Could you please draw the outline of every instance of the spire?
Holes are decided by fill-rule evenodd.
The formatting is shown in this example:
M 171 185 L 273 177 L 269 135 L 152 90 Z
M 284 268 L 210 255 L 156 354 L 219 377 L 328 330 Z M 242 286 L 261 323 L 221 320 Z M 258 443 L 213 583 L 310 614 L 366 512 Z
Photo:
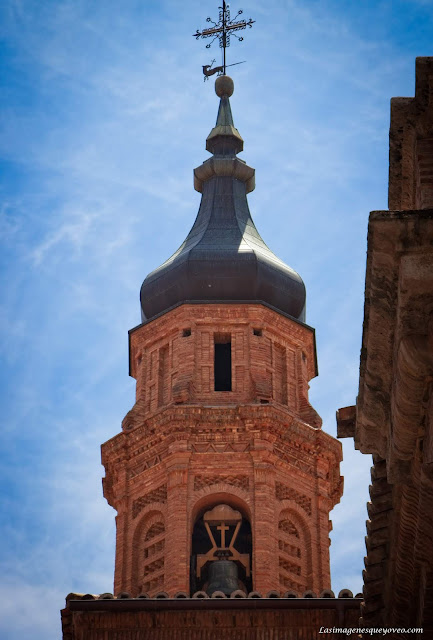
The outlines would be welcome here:
M 229 76 L 223 75 L 217 78 L 215 84 L 215 92 L 220 98 L 220 103 L 215 127 L 212 130 L 206 140 L 206 149 L 214 154 L 229 155 L 231 154 L 235 155 L 243 150 L 243 140 L 238 131 L 234 125 L 229 99 L 234 90 L 234 82 Z
M 216 124 L 206 140 L 206 148 L 213 155 L 194 170 L 194 188 L 202 194 L 199 212 L 191 230 L 182 245 L 164 264 L 147 276 L 143 283 L 140 294 L 143 321 L 150 319 L 182 303 L 239 302 L 264 304 L 301 321 L 305 321 L 305 287 L 299 275 L 282 261 L 267 247 L 257 230 L 251 217 L 246 196 L 255 188 L 255 170 L 236 155 L 243 149 L 243 140 L 234 124 L 229 100 L 234 88 L 232 79 L 224 74 L 216 79 L 215 89 L 220 101 Z
M 221 98 L 215 127 L 211 131 L 206 140 L 206 149 L 213 154 L 213 157 L 207 160 L 199 167 L 194 170 L 194 187 L 197 191 L 202 192 L 203 183 L 213 175 L 231 176 L 246 183 L 246 193 L 251 192 L 255 187 L 255 170 L 247 165 L 244 161 L 236 157 L 236 154 L 242 151 L 244 142 L 238 131 L 234 126 L 233 118 L 229 99 L 234 90 L 233 80 L 228 76 L 223 75 L 218 77 L 215 82 L 215 92 Z

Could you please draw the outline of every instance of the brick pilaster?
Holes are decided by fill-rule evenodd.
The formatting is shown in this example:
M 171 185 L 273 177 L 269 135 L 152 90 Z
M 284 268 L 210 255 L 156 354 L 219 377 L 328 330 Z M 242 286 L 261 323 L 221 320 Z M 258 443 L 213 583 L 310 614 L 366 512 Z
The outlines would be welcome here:
M 277 543 L 273 524 L 276 516 L 275 509 L 275 470 L 271 464 L 263 461 L 264 451 L 252 451 L 254 466 L 254 512 L 253 535 L 253 589 L 265 594 L 272 589 L 278 589 L 278 570 L 276 549 Z
M 188 491 L 188 468 L 190 452 L 183 451 L 174 453 L 167 470 L 168 483 L 167 504 L 166 542 L 165 567 L 165 577 L 164 590 L 173 595 L 179 591 L 189 592 L 189 580 L 190 546 L 189 542 L 190 530 L 187 507 Z
M 329 547 L 330 543 L 329 532 L 330 527 L 329 518 L 329 512 L 332 506 L 329 499 L 322 497 L 318 499 L 318 535 L 319 569 L 314 576 L 313 588 L 317 591 L 331 588 L 330 565 Z

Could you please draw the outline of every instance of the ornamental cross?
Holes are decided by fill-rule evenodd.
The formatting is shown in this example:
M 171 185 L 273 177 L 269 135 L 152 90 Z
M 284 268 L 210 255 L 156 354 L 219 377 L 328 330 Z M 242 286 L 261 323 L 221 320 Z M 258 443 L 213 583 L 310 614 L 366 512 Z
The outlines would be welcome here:
M 239 36 L 234 32 L 245 29 L 247 26 L 251 28 L 254 22 L 251 18 L 248 21 L 244 19 L 235 20 L 243 14 L 243 9 L 239 10 L 235 17 L 231 20 L 229 5 L 223 0 L 223 5 L 219 9 L 219 19 L 218 23 L 214 22 L 209 16 L 205 21 L 214 25 L 208 29 L 198 30 L 193 35 L 197 40 L 201 38 L 213 38 L 211 42 L 206 45 L 206 48 L 210 48 L 215 39 L 219 38 L 219 45 L 223 50 L 223 60 L 222 71 L 225 76 L 226 70 L 226 48 L 230 46 L 230 37 L 232 33 L 240 42 L 244 38 Z
M 226 531 L 229 531 L 229 526 L 225 525 L 225 524 L 223 521 L 217 528 L 221 533 L 221 549 L 226 549 L 226 545 L 225 536 Z

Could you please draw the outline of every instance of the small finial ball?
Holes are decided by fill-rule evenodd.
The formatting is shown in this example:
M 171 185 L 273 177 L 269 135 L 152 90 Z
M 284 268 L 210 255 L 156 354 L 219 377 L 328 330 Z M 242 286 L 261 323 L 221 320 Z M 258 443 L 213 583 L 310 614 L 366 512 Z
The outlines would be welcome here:
M 229 97 L 233 95 L 234 89 L 234 83 L 231 77 L 226 75 L 222 75 L 216 78 L 215 85 L 215 91 L 218 97 L 222 98 L 225 97 Z

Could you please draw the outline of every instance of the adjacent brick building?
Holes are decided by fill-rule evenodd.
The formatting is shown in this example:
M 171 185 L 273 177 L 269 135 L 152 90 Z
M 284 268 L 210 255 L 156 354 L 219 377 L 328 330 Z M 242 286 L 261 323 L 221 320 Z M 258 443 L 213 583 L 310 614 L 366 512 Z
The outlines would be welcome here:
M 392 98 L 391 105 L 389 187 L 389 211 L 373 211 L 369 222 L 363 339 L 361 354 L 359 392 L 356 406 L 339 410 L 337 418 L 340 436 L 354 436 L 356 448 L 373 455 L 372 481 L 368 511 L 364 586 L 363 623 L 368 626 L 409 627 L 423 628 L 423 634 L 397 634 L 388 637 L 409 638 L 433 638 L 433 400 L 432 391 L 433 369 L 433 57 L 416 60 L 416 89 L 414 98 Z

